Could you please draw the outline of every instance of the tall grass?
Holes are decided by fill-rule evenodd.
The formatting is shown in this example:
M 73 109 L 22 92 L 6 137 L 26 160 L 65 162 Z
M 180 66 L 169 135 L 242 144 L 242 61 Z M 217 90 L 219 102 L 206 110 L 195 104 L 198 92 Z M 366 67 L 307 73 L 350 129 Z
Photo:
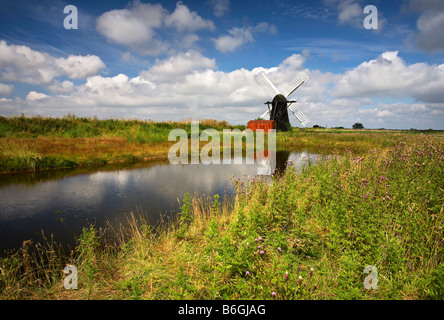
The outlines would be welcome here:
M 168 135 L 172 129 L 183 129 L 191 136 L 191 120 L 157 122 L 153 121 L 108 119 L 102 120 L 91 118 L 80 118 L 72 115 L 61 118 L 39 117 L 0 117 L 0 172 L 6 172 L 79 166 L 100 165 L 114 162 L 143 161 L 149 159 L 162 157 L 166 158 L 173 142 L 168 142 Z M 246 126 L 233 126 L 224 121 L 219 121 L 208 119 L 202 119 L 199 123 L 200 132 L 211 127 L 218 130 L 238 128 L 242 130 Z
M 105 299 L 444 299 L 444 166 L 444 142 L 439 137 L 403 135 L 393 146 L 370 149 L 357 155 L 351 150 L 339 156 L 326 157 L 298 171 L 292 168 L 269 179 L 252 178 L 245 180 L 235 179 L 236 196 L 232 198 L 185 196 L 177 217 L 153 226 L 142 216 L 131 214 L 126 224 L 114 230 L 112 238 L 92 227 L 85 229 L 72 256 L 54 256 L 52 266 L 60 265 L 58 274 L 55 267 L 45 268 L 43 274 L 33 267 L 24 249 L 1 260 L 1 298 Z M 79 290 L 63 290 L 60 272 L 64 260 L 79 268 Z M 367 265 L 375 265 L 378 272 L 378 288 L 369 290 L 363 286 L 364 270 Z

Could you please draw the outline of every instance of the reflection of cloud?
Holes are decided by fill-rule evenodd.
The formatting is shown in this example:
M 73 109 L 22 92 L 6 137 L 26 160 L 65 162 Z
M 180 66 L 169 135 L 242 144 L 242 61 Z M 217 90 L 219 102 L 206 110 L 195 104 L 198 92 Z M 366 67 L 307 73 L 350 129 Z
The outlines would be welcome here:
M 184 193 L 196 193 L 211 195 L 222 192 L 227 188 L 232 189 L 230 179 L 234 176 L 239 178 L 256 176 L 263 166 L 257 161 L 253 164 L 246 164 L 245 158 L 241 164 L 179 165 L 158 165 L 146 168 L 129 170 L 103 171 L 90 174 L 84 174 L 57 180 L 40 182 L 30 186 L 26 186 L 14 184 L 0 188 L 2 199 L 0 206 L 0 222 L 5 222 L 17 219 L 24 219 L 43 220 L 52 215 L 57 210 L 61 210 L 65 213 L 71 212 L 80 215 L 90 216 L 94 214 L 103 215 L 112 215 L 113 211 L 120 214 L 122 208 L 133 210 L 136 206 L 140 205 L 150 211 L 161 211 L 166 207 L 170 207 L 183 197 Z M 300 155 L 291 153 L 289 158 L 298 166 L 302 165 L 306 159 L 306 152 Z

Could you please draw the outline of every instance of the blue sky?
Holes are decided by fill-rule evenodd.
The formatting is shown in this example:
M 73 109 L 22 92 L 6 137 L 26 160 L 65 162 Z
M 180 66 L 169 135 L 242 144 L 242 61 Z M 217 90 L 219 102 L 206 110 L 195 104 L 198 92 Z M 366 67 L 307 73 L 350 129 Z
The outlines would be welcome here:
M 278 88 L 282 88 L 299 72 L 303 71 L 311 78 L 292 94 L 302 112 L 311 120 L 307 126 L 318 125 L 351 127 L 357 121 L 369 128 L 428 129 L 444 129 L 444 0 L 365 1 L 355 0 L 289 1 L 285 0 L 251 1 L 216 0 L 188 1 L 18 1 L 0 1 L 0 115 L 37 115 L 58 117 L 69 113 L 87 117 L 152 119 L 156 121 L 213 118 L 239 124 L 259 117 L 265 110 L 264 102 L 270 99 L 255 79 L 260 72 L 265 72 Z M 67 16 L 63 11 L 66 5 L 75 5 L 78 15 L 78 29 L 64 29 L 64 21 Z M 377 7 L 378 29 L 364 29 L 364 20 L 368 15 L 362 11 L 368 4 Z M 292 119 L 293 126 L 301 126 L 296 119 Z

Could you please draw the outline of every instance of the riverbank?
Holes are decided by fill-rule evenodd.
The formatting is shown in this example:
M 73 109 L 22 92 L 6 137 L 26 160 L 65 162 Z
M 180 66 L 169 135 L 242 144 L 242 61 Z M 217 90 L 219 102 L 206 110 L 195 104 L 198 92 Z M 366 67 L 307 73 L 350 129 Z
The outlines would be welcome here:
M 0 117 L 0 173 L 20 172 L 46 169 L 85 166 L 93 166 L 106 164 L 126 162 L 149 161 L 155 159 L 167 159 L 170 147 L 175 143 L 168 141 L 168 134 L 173 129 L 183 129 L 187 132 L 191 131 L 190 121 L 171 122 L 173 121 L 161 122 L 134 120 L 120 120 L 114 119 L 102 120 L 87 118 L 80 118 L 70 115 L 62 118 L 26 117 Z M 225 122 L 206 119 L 200 122 L 200 130 L 214 128 L 219 131 L 237 128 L 243 130 L 245 126 L 232 126 Z
M 168 135 L 172 129 L 182 129 L 191 135 L 191 121 L 168 122 L 161 122 L 134 120 L 118 120 L 114 119 L 102 120 L 87 118 L 80 118 L 70 115 L 62 118 L 26 117 L 0 117 L 0 174 L 58 168 L 81 167 L 93 166 L 117 163 L 149 161 L 155 159 L 167 159 L 169 150 L 175 142 L 168 141 Z M 436 131 L 416 131 L 371 130 L 294 128 L 289 132 L 277 132 L 277 148 L 308 149 L 326 153 L 350 151 L 357 154 L 373 148 L 393 146 L 402 136 L 423 134 L 432 135 L 438 135 L 443 133 Z M 240 125 L 234 126 L 222 121 L 206 119 L 199 121 L 199 132 L 211 128 L 221 132 L 225 129 L 234 130 L 244 130 L 245 126 Z M 201 141 L 200 147 L 204 146 L 207 142 Z
M 278 137 L 278 142 L 295 145 L 314 144 L 319 148 L 336 150 L 337 157 L 329 157 L 299 172 L 290 169 L 283 176 L 275 175 L 270 183 L 259 179 L 233 182 L 237 190 L 235 199 L 184 197 L 182 207 L 176 218 L 151 227 L 145 222 L 142 212 L 129 215 L 127 225 L 118 230 L 85 228 L 73 253 L 62 253 L 51 238 L 44 244 L 25 243 L 21 249 L 1 258 L 0 295 L 2 299 L 279 299 L 442 299 L 444 295 L 444 235 L 443 231 L 444 215 L 444 140 L 440 137 L 399 132 L 384 133 L 370 132 L 337 133 L 298 130 Z M 68 264 L 76 266 L 78 273 L 78 290 L 66 290 L 63 286 L 63 268 Z M 370 265 L 377 267 L 377 288 L 365 283 L 364 269 Z M 119 236 L 115 242 L 110 234 Z

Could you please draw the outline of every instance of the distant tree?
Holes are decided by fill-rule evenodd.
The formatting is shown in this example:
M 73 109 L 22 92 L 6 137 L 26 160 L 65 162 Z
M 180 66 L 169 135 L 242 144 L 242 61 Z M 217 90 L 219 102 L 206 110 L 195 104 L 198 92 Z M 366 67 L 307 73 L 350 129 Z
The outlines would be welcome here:
M 365 127 L 361 124 L 363 123 L 356 123 L 351 127 L 354 129 L 362 129 Z

